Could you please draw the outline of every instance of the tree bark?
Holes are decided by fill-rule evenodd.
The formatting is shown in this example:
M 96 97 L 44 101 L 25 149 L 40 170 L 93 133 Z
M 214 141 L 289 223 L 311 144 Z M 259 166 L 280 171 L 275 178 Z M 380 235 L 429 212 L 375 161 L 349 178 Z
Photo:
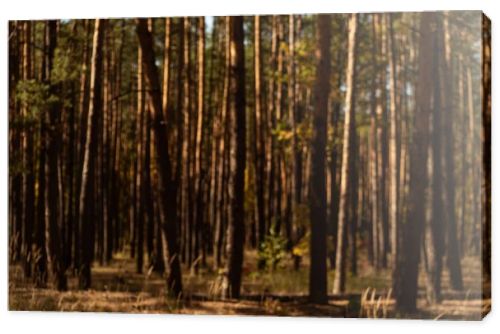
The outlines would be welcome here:
M 50 106 L 49 115 L 49 125 L 47 136 L 47 177 L 46 181 L 47 187 L 45 208 L 46 222 L 46 240 L 49 270 L 53 286 L 59 290 L 66 290 L 67 283 L 63 261 L 61 228 L 62 220 L 60 201 L 61 195 L 59 189 L 59 154 L 61 139 L 60 106 L 57 101 Z M 57 46 L 57 21 L 48 21 L 48 68 L 52 70 L 55 50 Z M 52 77 L 49 77 L 49 89 L 50 95 L 58 96 L 60 86 L 51 82 Z
M 398 251 L 398 203 L 398 153 L 397 120 L 396 81 L 396 58 L 395 51 L 396 49 L 393 30 L 392 19 L 391 15 L 387 13 L 386 19 L 388 38 L 387 56 L 388 58 L 390 74 L 389 77 L 389 93 L 390 97 L 389 120 L 389 212 L 388 219 L 391 232 L 391 241 L 392 263 L 396 263 L 396 259 Z
M 261 17 L 257 15 L 254 18 L 254 86 L 255 102 L 255 140 L 254 144 L 256 149 L 254 157 L 255 161 L 255 171 L 256 201 L 257 235 L 258 237 L 257 242 L 259 246 L 263 243 L 266 232 L 265 212 L 264 193 L 264 186 L 265 177 L 264 172 L 265 142 L 262 123 L 264 125 L 262 102 L 262 66 L 261 43 Z
M 483 277 L 483 298 L 491 298 L 491 288 L 487 286 L 491 279 L 491 181 L 492 183 L 491 174 L 491 21 L 484 15 L 482 15 L 482 76 L 483 87 L 482 94 L 482 125 L 481 136 L 483 148 L 482 165 L 482 169 L 483 177 L 481 193 L 481 201 L 483 212 L 481 219 L 482 223 L 482 237 L 481 250 L 482 260 L 484 264 L 482 273 Z
M 145 136 L 144 126 L 146 117 L 145 114 L 145 99 L 143 77 L 143 57 L 140 45 L 138 49 L 137 68 L 137 103 L 136 126 L 136 161 L 137 167 L 135 171 L 135 183 L 136 191 L 134 224 L 134 235 L 135 237 L 131 246 L 136 249 L 135 255 L 136 259 L 136 273 L 142 273 L 144 256 L 143 252 L 144 238 L 145 195 L 144 174 L 144 161 L 145 154 L 144 143 L 145 141 L 143 137 Z
M 24 210 L 23 219 L 24 223 L 23 234 L 23 250 L 22 248 L 24 273 L 27 278 L 31 277 L 32 267 L 32 261 L 33 223 L 35 219 L 35 182 L 34 159 L 34 143 L 33 132 L 34 128 L 31 120 L 28 114 L 28 106 L 25 102 L 22 107 L 22 113 L 24 121 L 23 147 L 25 163 L 25 171 L 23 181 L 23 192 Z M 30 21 L 24 21 L 23 65 L 23 80 L 30 80 L 32 77 L 32 65 L 31 59 L 32 55 L 31 40 L 31 32 L 32 26 Z
M 203 198 L 204 194 L 205 176 L 206 172 L 203 157 L 204 130 L 203 127 L 205 123 L 205 107 L 204 103 L 205 93 L 205 18 L 201 16 L 198 20 L 198 41 L 197 50 L 198 60 L 197 77 L 198 85 L 196 130 L 195 135 L 195 171 L 194 175 L 195 179 L 195 214 L 195 257 L 198 258 L 200 251 L 204 254 L 203 232 L 205 223 L 205 211 Z M 205 256 L 202 257 L 205 261 Z
M 143 54 L 143 64 L 145 71 L 145 78 L 149 87 L 148 94 L 151 101 L 156 156 L 155 157 L 158 172 L 161 201 L 160 207 L 163 212 L 164 221 L 162 224 L 162 231 L 167 244 L 169 264 L 169 273 L 167 279 L 167 288 L 176 298 L 182 294 L 182 279 L 179 256 L 179 248 L 177 236 L 177 216 L 176 195 L 177 191 L 172 174 L 171 162 L 168 147 L 168 139 L 162 106 L 161 89 L 155 59 L 152 34 L 148 29 L 147 19 L 137 19 L 137 33 Z
M 378 140 L 377 134 L 379 126 L 377 116 L 377 101 L 380 90 L 377 86 L 381 84 L 377 81 L 380 66 L 377 61 L 378 45 L 377 35 L 379 26 L 378 21 L 379 15 L 374 14 L 372 26 L 373 39 L 372 42 L 372 64 L 374 71 L 371 81 L 371 88 L 370 123 L 370 147 L 369 151 L 370 191 L 371 222 L 372 226 L 371 234 L 371 244 L 373 260 L 373 264 L 376 270 L 380 269 L 381 263 L 382 251 L 380 241 L 380 236 L 383 232 L 379 229 L 382 225 L 380 217 L 379 203 L 380 199 L 378 197 L 380 192 L 379 187 L 379 173 L 378 158 L 379 152 L 378 148 L 380 144 Z
M 446 255 L 447 259 L 446 263 L 450 274 L 450 281 L 453 288 L 457 290 L 463 290 L 462 271 L 460 261 L 460 255 L 458 242 L 457 227 L 458 218 L 456 214 L 456 210 L 455 199 L 456 195 L 455 186 L 457 181 L 455 177 L 455 157 L 457 153 L 455 149 L 453 141 L 456 133 L 451 119 L 459 116 L 459 106 L 453 105 L 453 74 L 451 54 L 451 38 L 448 14 L 444 14 L 443 18 L 444 58 L 442 69 L 445 72 L 443 76 L 443 102 L 444 106 L 443 111 L 443 118 L 449 119 L 443 123 L 443 130 L 441 134 L 444 142 L 444 157 L 446 200 L 446 209 L 445 213 L 447 222 L 446 227 L 447 250 Z M 465 123 L 465 119 L 461 122 Z
M 326 183 L 325 166 L 328 105 L 328 99 L 330 87 L 331 59 L 330 51 L 331 39 L 331 15 L 318 15 L 316 25 L 317 32 L 316 51 L 316 76 L 314 90 L 315 94 L 313 120 L 313 133 L 311 149 L 311 167 L 309 204 L 311 227 L 310 251 L 309 296 L 310 301 L 316 303 L 327 303 L 327 265 L 326 261 L 327 251 L 326 236 L 327 232 L 326 215 Z
M 416 306 L 418 287 L 418 277 L 422 239 L 425 219 L 425 194 L 428 182 L 426 169 L 428 158 L 429 117 L 432 104 L 433 71 L 429 57 L 433 52 L 435 33 L 435 13 L 421 13 L 420 18 L 420 31 L 418 70 L 418 83 L 416 89 L 416 108 L 413 126 L 413 137 L 410 148 L 410 176 L 407 221 L 400 230 L 401 244 L 401 249 L 396 260 L 395 272 L 393 276 L 393 288 L 398 309 L 406 313 L 412 313 L 416 311 Z
M 79 275 L 79 285 L 80 289 L 89 289 L 91 285 L 91 267 L 93 259 L 94 237 L 95 226 L 94 225 L 95 215 L 94 208 L 95 196 L 94 192 L 95 174 L 96 152 L 97 151 L 98 121 L 102 108 L 102 95 L 101 88 L 102 66 L 102 56 L 103 38 L 106 20 L 96 19 L 94 28 L 93 45 L 91 63 L 90 86 L 90 102 L 87 116 L 86 135 L 81 182 L 81 189 L 79 199 L 79 211 L 80 243 L 80 265 L 78 269 Z
M 353 150 L 357 148 L 354 147 L 355 135 L 355 111 L 354 107 L 355 97 L 355 80 L 357 49 L 357 14 L 351 14 L 348 25 L 349 36 L 348 37 L 348 54 L 346 76 L 346 100 L 342 160 L 340 187 L 340 197 L 337 239 L 336 270 L 333 288 L 333 292 L 337 294 L 345 292 L 346 264 L 346 244 L 347 237 L 346 233 L 349 222 L 349 203 L 348 199 L 351 198 L 349 191 L 356 191 L 349 186 L 349 178 L 354 171 L 355 157 Z
M 229 196 L 229 204 L 227 253 L 228 258 L 226 266 L 227 284 L 226 297 L 239 299 L 240 293 L 242 276 L 243 250 L 245 237 L 244 214 L 244 180 L 246 157 L 246 149 L 245 140 L 246 136 L 245 97 L 245 66 L 243 16 L 238 16 L 230 17 L 230 88 L 229 111 L 230 137 L 229 172 L 228 190 Z
M 40 124 L 39 137 L 40 142 L 38 164 L 37 182 L 38 186 L 37 193 L 37 203 L 36 208 L 37 212 L 36 216 L 37 218 L 35 232 L 36 245 L 34 252 L 34 273 L 33 278 L 35 286 L 39 288 L 45 287 L 47 282 L 47 264 L 46 241 L 45 231 L 46 227 L 45 216 L 45 203 L 46 181 L 45 175 L 46 173 L 46 156 L 47 152 L 46 145 L 46 141 L 47 126 L 46 117 L 40 117 Z M 48 24 L 45 24 L 44 31 L 44 54 L 42 61 L 41 81 L 46 84 L 48 84 L 49 77 L 48 60 L 49 52 L 47 52 L 48 48 Z

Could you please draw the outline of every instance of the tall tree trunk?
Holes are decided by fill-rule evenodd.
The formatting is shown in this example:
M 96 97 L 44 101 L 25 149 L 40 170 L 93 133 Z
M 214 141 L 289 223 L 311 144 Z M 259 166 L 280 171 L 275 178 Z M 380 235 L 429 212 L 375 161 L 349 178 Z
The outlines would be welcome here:
M 162 97 L 162 106 L 165 118 L 168 122 L 170 120 L 168 111 L 169 105 L 169 97 L 170 89 L 169 91 L 170 75 L 170 68 L 171 46 L 171 18 L 165 18 L 165 31 L 164 46 L 163 69 L 163 74 Z
M 215 223 L 214 254 L 214 268 L 219 268 L 221 264 L 223 241 L 225 233 L 226 219 L 225 208 L 227 184 L 225 179 L 227 175 L 227 166 L 225 160 L 228 150 L 228 127 L 229 123 L 228 110 L 229 86 L 230 74 L 230 33 L 231 29 L 230 18 L 226 17 L 224 22 L 226 38 L 224 48 L 225 52 L 224 65 L 225 70 L 223 82 L 221 108 L 217 134 L 219 136 L 218 151 L 218 160 L 215 167 L 217 170 L 217 188 L 215 206 Z
M 421 13 L 420 18 L 420 31 L 418 70 L 418 83 L 416 89 L 416 108 L 413 126 L 413 136 L 410 148 L 410 176 L 407 221 L 400 230 L 401 247 L 394 270 L 393 281 L 393 288 L 398 309 L 404 312 L 412 313 L 416 311 L 416 306 L 418 287 L 418 277 L 422 239 L 425 219 L 425 195 L 428 182 L 426 168 L 428 159 L 428 155 L 430 112 L 432 104 L 433 70 L 429 58 L 434 47 L 435 29 L 435 13 Z
M 483 278 L 483 298 L 491 298 L 491 287 L 484 286 L 491 281 L 491 181 L 492 183 L 491 174 L 491 21 L 484 15 L 482 15 L 482 79 L 483 83 L 482 98 L 482 127 L 481 136 L 483 148 L 482 165 L 482 172 L 483 176 L 481 194 L 481 201 L 483 212 L 481 219 L 482 225 L 482 252 L 483 270 L 482 274 Z
M 341 144 L 337 138 L 341 137 L 342 131 L 341 129 L 340 118 L 343 97 L 341 95 L 341 87 L 343 80 L 343 70 L 345 65 L 344 58 L 344 51 L 343 47 L 339 47 L 336 53 L 335 66 L 335 70 L 333 71 L 336 75 L 335 85 L 333 93 L 331 97 L 332 101 L 331 112 L 331 125 L 333 129 L 331 136 L 330 141 L 334 143 L 332 147 L 330 162 L 330 197 L 328 223 L 329 234 L 332 240 L 328 254 L 329 261 L 331 269 L 335 269 L 337 239 L 338 219 L 339 197 L 339 174 L 340 150 Z M 338 33 L 343 36 L 346 30 L 345 18 L 341 18 L 336 22 L 339 26 Z M 344 44 L 344 38 L 342 38 L 341 43 Z
M 261 17 L 257 15 L 254 18 L 254 86 L 255 102 L 255 141 L 254 143 L 256 150 L 254 157 L 255 161 L 255 172 L 256 202 L 256 209 L 258 245 L 262 245 L 266 233 L 265 210 L 264 196 L 265 178 L 264 172 L 265 142 L 262 123 L 264 125 L 262 102 L 262 72 L 261 37 Z
M 24 127 L 23 146 L 25 171 L 23 181 L 23 191 L 24 211 L 23 218 L 24 222 L 23 235 L 23 247 L 22 251 L 23 257 L 23 264 L 25 277 L 31 277 L 33 253 L 32 255 L 33 230 L 35 217 L 35 183 L 33 130 L 34 128 L 28 114 L 28 106 L 25 102 L 22 107 L 22 114 L 24 121 Z M 31 55 L 32 51 L 31 44 L 31 32 L 32 26 L 30 21 L 24 21 L 24 28 L 23 59 L 23 80 L 30 80 L 32 77 L 32 72 Z
M 275 73 L 276 77 L 276 89 L 274 105 L 275 120 L 273 129 L 274 128 L 283 121 L 283 80 L 281 79 L 284 75 L 283 62 L 283 57 L 284 51 L 281 46 L 284 36 L 282 19 L 280 16 L 276 16 L 276 25 L 275 29 L 276 39 L 276 63 L 277 73 Z M 274 177 L 275 183 L 274 187 L 275 191 L 275 203 L 274 214 L 273 216 L 275 220 L 275 229 L 278 233 L 284 220 L 283 199 L 283 186 L 284 181 L 282 176 L 283 162 L 283 149 L 280 145 L 276 145 L 276 159 L 274 167 L 275 171 Z M 270 230 L 270 226 L 267 226 L 266 234 Z M 288 233 L 286 237 L 291 237 Z
M 470 136 L 468 148 L 468 153 L 470 157 L 469 163 L 470 191 L 469 189 L 470 214 L 473 221 L 478 221 L 480 207 L 478 207 L 479 185 L 479 172 L 476 164 L 478 161 L 476 156 L 474 153 L 479 144 L 478 143 L 476 113 L 474 99 L 474 95 L 472 73 L 472 66 L 467 66 L 467 93 L 469 121 L 468 123 Z M 469 249 L 469 254 L 476 254 L 477 246 L 476 224 L 472 224 L 469 235 L 467 236 L 468 242 L 467 248 Z
M 22 254 L 23 234 L 23 179 L 22 169 L 18 168 L 15 172 L 8 174 L 12 174 L 9 181 L 10 190 L 10 197 L 9 201 L 11 216 L 10 224 L 9 253 L 9 260 L 13 262 L 19 261 Z M 23 33 L 23 26 L 21 22 L 16 22 L 12 33 L 15 33 L 16 38 L 13 44 L 16 51 L 16 55 L 18 59 L 11 59 L 15 64 L 16 71 L 14 75 L 16 81 L 22 78 L 25 71 L 23 61 L 23 48 L 26 46 L 23 40 L 25 37 Z M 22 146 L 23 144 L 23 130 L 21 125 L 15 128 L 10 126 L 9 131 L 10 136 L 9 140 L 10 156 L 13 161 L 18 161 L 21 167 L 24 159 Z M 13 106 L 12 114 L 13 118 L 22 120 L 23 114 L 23 108 L 17 102 L 15 97 L 12 102 Z
M 427 272 L 429 283 L 427 286 L 428 293 L 428 297 L 431 302 L 439 302 L 441 298 L 441 288 L 442 260 L 444 253 L 444 226 L 445 224 L 442 177 L 443 179 L 442 166 L 442 149 L 441 134 L 442 130 L 441 111 L 441 89 L 442 79 L 439 74 L 440 68 L 438 57 L 441 51 L 437 36 L 434 42 L 434 50 L 431 55 L 434 78 L 434 95 L 433 95 L 431 135 L 432 167 L 430 171 L 429 180 L 431 184 L 431 191 L 432 205 L 431 210 L 432 214 L 428 223 L 430 233 L 424 234 L 431 240 L 425 240 L 428 261 Z
M 301 156 L 298 144 L 298 138 L 297 129 L 298 125 L 296 85 L 295 34 L 295 19 L 294 15 L 289 15 L 289 37 L 288 46 L 289 50 L 288 69 L 288 115 L 292 132 L 292 156 L 290 169 L 292 174 L 291 179 L 290 190 L 291 202 L 292 224 L 295 225 L 295 218 L 298 213 L 298 205 L 300 205 L 302 199 L 301 189 L 302 191 L 302 175 Z M 293 233 L 293 240 L 302 233 Z
M 162 224 L 162 232 L 168 248 L 168 255 L 169 273 L 167 279 L 167 287 L 172 294 L 176 297 L 182 295 L 182 280 L 179 256 L 179 248 L 177 236 L 177 189 L 172 174 L 171 162 L 168 147 L 168 137 L 162 109 L 162 103 L 161 92 L 158 74 L 158 70 L 155 63 L 155 58 L 153 46 L 153 37 L 151 33 L 148 29 L 147 19 L 137 19 L 137 33 L 142 51 L 143 55 L 143 63 L 145 71 L 145 78 L 150 89 L 148 89 L 148 95 L 151 100 L 154 136 L 155 140 L 156 161 L 158 173 L 161 199 L 160 204 L 160 209 L 163 213 L 164 220 Z
M 195 194 L 196 198 L 195 209 L 195 257 L 198 258 L 200 250 L 203 250 L 203 227 L 205 223 L 205 211 L 203 198 L 204 194 L 205 176 L 205 171 L 203 157 L 203 152 L 204 132 L 203 127 L 205 123 L 205 116 L 204 118 L 205 109 L 204 105 L 205 91 L 205 18 L 201 16 L 198 20 L 198 43 L 197 47 L 198 63 L 197 79 L 198 83 L 197 110 L 197 114 L 195 138 L 195 185 Z M 203 259 L 205 262 L 205 255 Z
M 373 35 L 372 39 L 372 65 L 374 69 L 374 74 L 371 80 L 371 88 L 370 123 L 370 145 L 369 154 L 370 192 L 371 222 L 372 226 L 371 237 L 371 246 L 374 266 L 376 270 L 380 269 L 382 253 L 380 242 L 380 236 L 382 232 L 380 229 L 382 223 L 380 219 L 379 204 L 380 199 L 378 197 L 380 193 L 379 186 L 379 173 L 378 158 L 379 152 L 378 148 L 380 144 L 377 137 L 377 133 L 379 126 L 377 116 L 377 101 L 380 88 L 377 87 L 381 84 L 377 80 L 377 75 L 380 66 L 377 61 L 378 43 L 377 39 L 379 15 L 374 13 L 372 25 L 372 31 Z
M 313 133 L 311 151 L 311 167 L 309 204 L 311 227 L 310 251 L 309 296 L 310 301 L 316 303 L 327 303 L 327 265 L 326 260 L 327 252 L 326 235 L 327 231 L 326 216 L 326 184 L 325 165 L 326 147 L 328 104 L 328 99 L 330 87 L 331 57 L 330 52 L 332 23 L 330 15 L 318 15 L 316 26 L 317 31 L 316 52 L 316 76 L 314 90 L 315 94 L 313 120 Z
M 243 24 L 244 18 L 240 16 L 230 17 L 230 88 L 229 111 L 230 137 L 229 172 L 228 188 L 229 198 L 229 204 L 227 252 L 228 258 L 226 266 L 227 281 L 225 295 L 230 298 L 240 298 L 240 293 L 242 276 L 243 250 L 245 237 L 244 214 L 244 181 L 246 152 L 245 137 L 246 139 L 245 92 L 244 33 Z
M 94 192 L 95 176 L 96 150 L 97 152 L 98 121 L 102 108 L 102 96 L 101 88 L 102 66 L 102 56 L 103 38 L 106 21 L 96 18 L 94 28 L 93 45 L 91 63 L 90 86 L 90 102 L 87 116 L 86 135 L 81 181 L 81 187 L 79 199 L 79 212 L 80 242 L 80 265 L 78 269 L 79 281 L 79 285 L 80 289 L 89 289 L 91 285 L 91 267 L 93 259 L 94 237 L 95 226 L 94 225 L 95 215 L 94 208 L 95 196 Z
M 278 202 L 276 188 L 276 168 L 277 164 L 276 157 L 276 141 L 275 136 L 270 135 L 266 142 L 266 154 L 265 158 L 266 164 L 266 177 L 269 182 L 268 186 L 267 211 L 264 223 L 263 230 L 268 231 L 267 224 L 266 223 L 278 218 L 278 215 L 276 202 Z M 266 111 L 267 122 L 265 125 L 266 131 L 269 135 L 276 127 L 276 123 L 277 121 L 275 112 L 276 100 L 275 96 L 276 88 L 276 73 L 278 53 L 277 16 L 272 16 L 271 21 L 271 52 L 270 67 L 273 73 L 269 77 L 268 101 Z
M 62 220 L 60 201 L 61 195 L 59 191 L 59 156 L 61 136 L 60 111 L 61 112 L 59 103 L 54 103 L 50 106 L 49 115 L 49 126 L 47 136 L 47 177 L 46 181 L 47 187 L 45 209 L 46 207 L 46 240 L 49 269 L 53 286 L 59 290 L 65 290 L 67 287 L 67 283 L 63 261 L 61 228 Z M 53 68 L 54 53 L 57 46 L 57 21 L 48 21 L 48 53 L 49 69 Z M 60 86 L 51 82 L 51 78 L 49 78 L 49 91 L 51 95 L 58 95 Z
M 389 166 L 388 133 L 388 111 L 386 105 L 388 100 L 386 87 L 387 83 L 387 76 L 386 71 L 382 70 L 388 66 L 387 62 L 388 46 L 388 37 L 384 29 L 384 25 L 380 21 L 384 16 L 378 17 L 377 26 L 380 26 L 381 43 L 380 51 L 381 65 L 381 69 L 378 74 L 379 86 L 381 89 L 380 95 L 377 100 L 377 108 L 376 106 L 377 120 L 379 125 L 377 130 L 378 154 L 377 164 L 378 172 L 378 183 L 380 188 L 378 202 L 378 207 L 381 223 L 379 237 L 379 242 L 381 245 L 381 266 L 384 267 L 387 265 L 387 257 L 389 249 L 391 249 L 391 243 L 389 217 L 389 194 L 388 190 L 389 186 L 388 181 Z
M 389 207 L 389 214 L 388 219 L 391 232 L 391 241 L 392 263 L 396 263 L 396 259 L 398 251 L 398 178 L 398 147 L 397 126 L 396 75 L 396 49 L 393 29 L 392 18 L 392 14 L 386 14 L 386 19 L 388 38 L 387 55 L 390 73 L 389 78 L 389 93 L 390 97 L 389 120 Z
M 45 177 L 46 171 L 46 156 L 47 152 L 46 147 L 46 141 L 47 126 L 46 117 L 40 117 L 40 125 L 39 136 L 40 140 L 39 155 L 38 161 L 39 159 L 37 178 L 37 195 L 36 216 L 37 218 L 35 232 L 36 246 L 34 252 L 34 273 L 33 278 L 35 286 L 39 288 L 46 286 L 47 278 L 47 261 L 45 227 L 45 203 L 46 181 Z M 49 77 L 48 58 L 48 24 L 45 24 L 44 29 L 44 53 L 42 61 L 41 81 L 47 85 Z
M 350 193 L 348 198 L 350 207 L 349 208 L 349 242 L 350 246 L 349 251 L 349 257 L 350 261 L 349 266 L 350 272 L 352 276 L 356 276 L 358 271 L 357 264 L 357 257 L 358 251 L 357 239 L 359 220 L 363 219 L 360 213 L 363 207 L 363 201 L 361 189 L 364 185 L 360 179 L 363 175 L 359 161 L 360 157 L 363 153 L 364 145 L 360 142 L 358 134 L 354 131 L 353 147 L 354 149 L 350 152 L 355 156 L 351 159 L 354 159 L 351 171 L 349 175 L 349 183 Z
M 139 45 L 138 51 L 137 68 L 137 103 L 136 126 L 136 160 L 137 168 L 135 172 L 136 201 L 135 202 L 134 231 L 135 242 L 132 246 L 136 249 L 135 255 L 136 259 L 136 273 L 142 273 L 144 256 L 143 252 L 144 240 L 144 224 L 145 202 L 144 191 L 145 187 L 143 182 L 144 180 L 144 135 L 145 137 L 144 126 L 146 117 L 145 114 L 145 105 L 143 77 L 143 60 L 142 51 Z
M 68 110 L 66 130 L 67 132 L 65 136 L 67 140 L 64 145 L 65 161 L 64 163 L 65 173 L 64 183 L 65 181 L 66 194 L 63 198 L 64 202 L 63 231 L 62 235 L 63 241 L 63 260 L 66 271 L 72 264 L 74 232 L 75 204 L 75 158 L 77 157 L 78 149 L 76 137 L 77 125 L 77 83 L 72 81 L 69 85 L 69 92 L 71 101 Z M 72 33 L 77 33 L 78 29 L 77 21 L 74 21 L 71 29 Z M 76 41 L 73 41 L 70 45 L 71 52 L 75 52 L 77 47 Z
M 354 170 L 355 156 L 353 150 L 355 150 L 354 144 L 355 138 L 355 111 L 354 107 L 355 95 L 355 80 L 357 49 L 357 14 L 351 14 L 348 25 L 349 36 L 348 37 L 348 54 L 346 76 L 346 99 L 343 146 L 340 186 L 340 194 L 339 213 L 337 238 L 336 270 L 333 288 L 333 292 L 337 294 L 345 292 L 346 260 L 346 244 L 347 237 L 346 233 L 349 222 L 349 203 L 348 199 L 351 198 L 349 191 L 356 191 L 349 186 L 349 179 Z
M 182 95 L 183 99 L 182 108 L 182 126 L 178 128 L 182 133 L 182 142 L 181 146 L 182 166 L 180 178 L 180 201 L 178 207 L 180 211 L 179 214 L 181 230 L 181 258 L 183 262 L 191 263 L 191 244 L 190 234 L 192 225 L 190 217 L 191 213 L 190 207 L 192 203 L 190 199 L 191 195 L 190 193 L 191 175 L 190 171 L 191 163 L 191 157 L 190 153 L 191 145 L 190 137 L 191 123 L 192 119 L 190 94 L 191 80 L 190 41 L 191 29 L 190 17 L 183 17 L 183 36 L 182 34 L 183 44 L 182 55 L 184 67 L 182 74 Z
M 454 71 L 452 70 L 451 47 L 451 38 L 448 14 L 444 14 L 443 20 L 444 55 L 445 59 L 442 65 L 443 74 L 443 119 L 449 119 L 443 123 L 443 130 L 441 134 L 444 142 L 445 183 L 446 195 L 446 208 L 445 212 L 447 222 L 446 226 L 447 238 L 447 251 L 446 255 L 447 259 L 446 263 L 450 274 L 450 281 L 453 288 L 457 290 L 463 290 L 462 271 L 460 261 L 460 255 L 458 241 L 457 225 L 458 219 L 456 212 L 455 199 L 456 195 L 455 186 L 456 182 L 455 173 L 455 161 L 456 151 L 454 146 L 455 130 L 451 121 L 455 117 L 459 117 L 459 106 L 453 104 L 453 90 L 452 83 Z M 465 119 L 461 122 L 465 123 Z
M 77 162 L 75 163 L 78 167 L 76 172 L 77 176 L 75 194 L 75 223 L 73 241 L 74 239 L 73 256 L 73 266 L 77 271 L 80 266 L 80 254 L 81 247 L 80 242 L 81 222 L 79 218 L 80 206 L 79 197 L 81 193 L 81 177 L 85 152 L 86 130 L 88 119 L 89 87 L 89 80 L 87 72 L 87 67 L 89 60 L 89 48 L 88 46 L 91 33 L 91 27 L 90 20 L 84 20 L 83 26 L 85 35 L 82 53 L 82 58 L 80 82 L 80 93 L 78 105 L 80 115 L 79 116 L 79 137 L 77 157 Z

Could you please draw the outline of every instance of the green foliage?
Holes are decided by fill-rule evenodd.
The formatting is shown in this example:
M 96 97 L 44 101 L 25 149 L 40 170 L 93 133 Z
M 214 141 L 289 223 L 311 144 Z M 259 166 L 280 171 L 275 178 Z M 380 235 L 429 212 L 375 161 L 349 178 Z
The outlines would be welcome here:
M 287 242 L 285 238 L 280 235 L 275 231 L 274 224 L 272 224 L 269 234 L 266 236 L 259 249 L 258 256 L 260 261 L 265 264 L 265 268 L 269 270 L 275 270 L 283 259 L 286 257 L 286 246 Z
M 303 85 L 310 87 L 312 87 L 314 83 L 316 72 L 316 62 L 315 51 L 316 47 L 315 28 L 315 23 L 312 17 L 304 16 L 302 24 L 302 30 L 297 38 L 296 43 L 295 50 L 296 64 L 299 64 L 297 71 L 297 80 Z
M 272 133 L 275 137 L 278 142 L 283 144 L 287 144 L 291 141 L 293 134 L 287 122 L 282 121 L 278 121 L 275 129 L 272 130 Z
M 335 149 L 338 152 L 340 152 L 342 146 L 343 136 L 343 126 L 337 126 L 335 129 L 333 126 L 329 125 L 327 127 L 327 146 L 326 148 L 328 161 L 330 161 L 332 153 Z
M 292 141 L 294 133 L 290 125 L 288 120 L 281 120 L 277 122 L 276 127 L 272 130 L 272 134 L 275 138 L 277 142 L 279 147 L 285 154 L 288 158 L 292 153 Z M 309 117 L 307 117 L 302 121 L 296 124 L 296 141 L 297 149 L 300 150 L 308 146 L 310 141 L 312 137 L 312 126 Z
M 306 256 L 309 252 L 309 247 L 310 233 L 306 233 L 303 237 L 298 240 L 298 241 L 292 249 L 292 253 L 293 255 L 298 257 L 302 257 Z
M 292 250 L 292 255 L 299 257 L 303 257 L 309 254 L 309 245 L 310 235 L 308 231 L 308 227 L 310 226 L 310 210 L 308 205 L 304 203 L 300 203 L 295 206 L 293 213 L 293 222 L 296 227 L 296 232 L 302 232 L 295 236 L 298 239 L 294 241 L 294 244 Z
M 15 117 L 12 113 L 9 121 L 11 127 L 22 127 L 23 129 L 37 123 L 42 112 L 46 110 L 51 104 L 57 102 L 57 97 L 49 95 L 49 85 L 33 80 L 20 80 L 16 87 L 16 99 L 23 105 L 28 106 L 23 114 L 16 114 Z
M 51 74 L 51 81 L 54 83 L 61 83 L 73 80 L 76 81 L 78 80 L 80 74 L 79 67 L 78 63 L 72 59 L 71 54 L 71 50 L 62 46 L 57 48 L 55 52 L 53 68 Z
M 34 80 L 20 80 L 17 84 L 15 88 L 14 98 L 18 101 L 21 106 L 24 106 L 21 112 L 9 112 L 9 128 L 14 129 L 18 131 L 36 133 L 44 112 L 49 108 L 51 104 L 57 101 L 57 97 L 49 95 L 49 85 Z M 9 173 L 13 176 L 25 173 L 26 167 L 19 151 L 12 151 L 9 161 Z

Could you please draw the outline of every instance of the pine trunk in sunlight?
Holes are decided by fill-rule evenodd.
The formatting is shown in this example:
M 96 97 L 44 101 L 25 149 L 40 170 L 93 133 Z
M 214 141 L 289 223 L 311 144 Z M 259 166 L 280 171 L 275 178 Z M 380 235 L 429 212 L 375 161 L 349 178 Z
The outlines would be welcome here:
M 354 173 L 355 161 L 355 146 L 356 132 L 355 105 L 356 92 L 355 88 L 356 82 L 357 32 L 358 18 L 356 14 L 351 14 L 349 18 L 348 27 L 348 48 L 346 78 L 345 112 L 342 157 L 342 165 L 340 173 L 340 192 L 339 196 L 340 200 L 338 218 L 336 261 L 336 266 L 335 278 L 333 284 L 333 293 L 338 294 L 345 292 L 347 252 L 347 232 L 350 224 L 356 224 L 350 219 L 349 212 L 349 204 L 353 197 L 356 190 L 352 185 L 352 174 Z M 355 248 L 355 245 L 350 246 Z

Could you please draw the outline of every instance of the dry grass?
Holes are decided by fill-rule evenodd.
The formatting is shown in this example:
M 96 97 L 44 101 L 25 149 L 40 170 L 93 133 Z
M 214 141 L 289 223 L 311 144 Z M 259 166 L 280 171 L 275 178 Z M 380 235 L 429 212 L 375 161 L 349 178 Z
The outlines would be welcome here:
M 151 271 L 141 274 L 134 273 L 134 263 L 125 257 L 118 255 L 110 266 L 104 267 L 96 265 L 93 271 L 93 289 L 88 291 L 78 291 L 76 277 L 69 277 L 69 291 L 61 292 L 50 289 L 34 289 L 30 281 L 24 279 L 20 266 L 11 266 L 9 272 L 9 309 L 27 311 L 56 311 L 149 313 L 266 315 L 283 316 L 352 317 L 386 318 L 401 316 L 394 311 L 394 302 L 390 288 L 390 271 L 374 272 L 367 264 L 360 264 L 360 275 L 353 277 L 349 276 L 347 282 L 348 294 L 341 296 L 331 296 L 327 305 L 312 305 L 307 302 L 308 276 L 307 262 L 299 272 L 284 268 L 279 268 L 272 272 L 260 272 L 251 267 L 244 269 L 244 277 L 242 289 L 243 300 L 221 300 L 221 276 L 217 273 L 202 267 L 196 275 L 191 268 L 186 268 L 184 275 L 184 287 L 185 293 L 182 299 L 171 299 L 165 294 L 164 279 Z M 411 316 L 418 318 L 445 319 L 478 319 L 490 309 L 491 300 L 480 300 L 477 282 L 469 277 L 477 274 L 477 263 L 468 258 L 464 263 L 464 279 L 466 292 L 461 294 L 447 288 L 447 278 L 444 279 L 444 301 L 437 305 L 429 305 L 422 296 L 419 301 L 420 314 Z M 334 272 L 329 271 L 329 281 L 333 282 Z M 248 254 L 249 259 L 254 255 Z

